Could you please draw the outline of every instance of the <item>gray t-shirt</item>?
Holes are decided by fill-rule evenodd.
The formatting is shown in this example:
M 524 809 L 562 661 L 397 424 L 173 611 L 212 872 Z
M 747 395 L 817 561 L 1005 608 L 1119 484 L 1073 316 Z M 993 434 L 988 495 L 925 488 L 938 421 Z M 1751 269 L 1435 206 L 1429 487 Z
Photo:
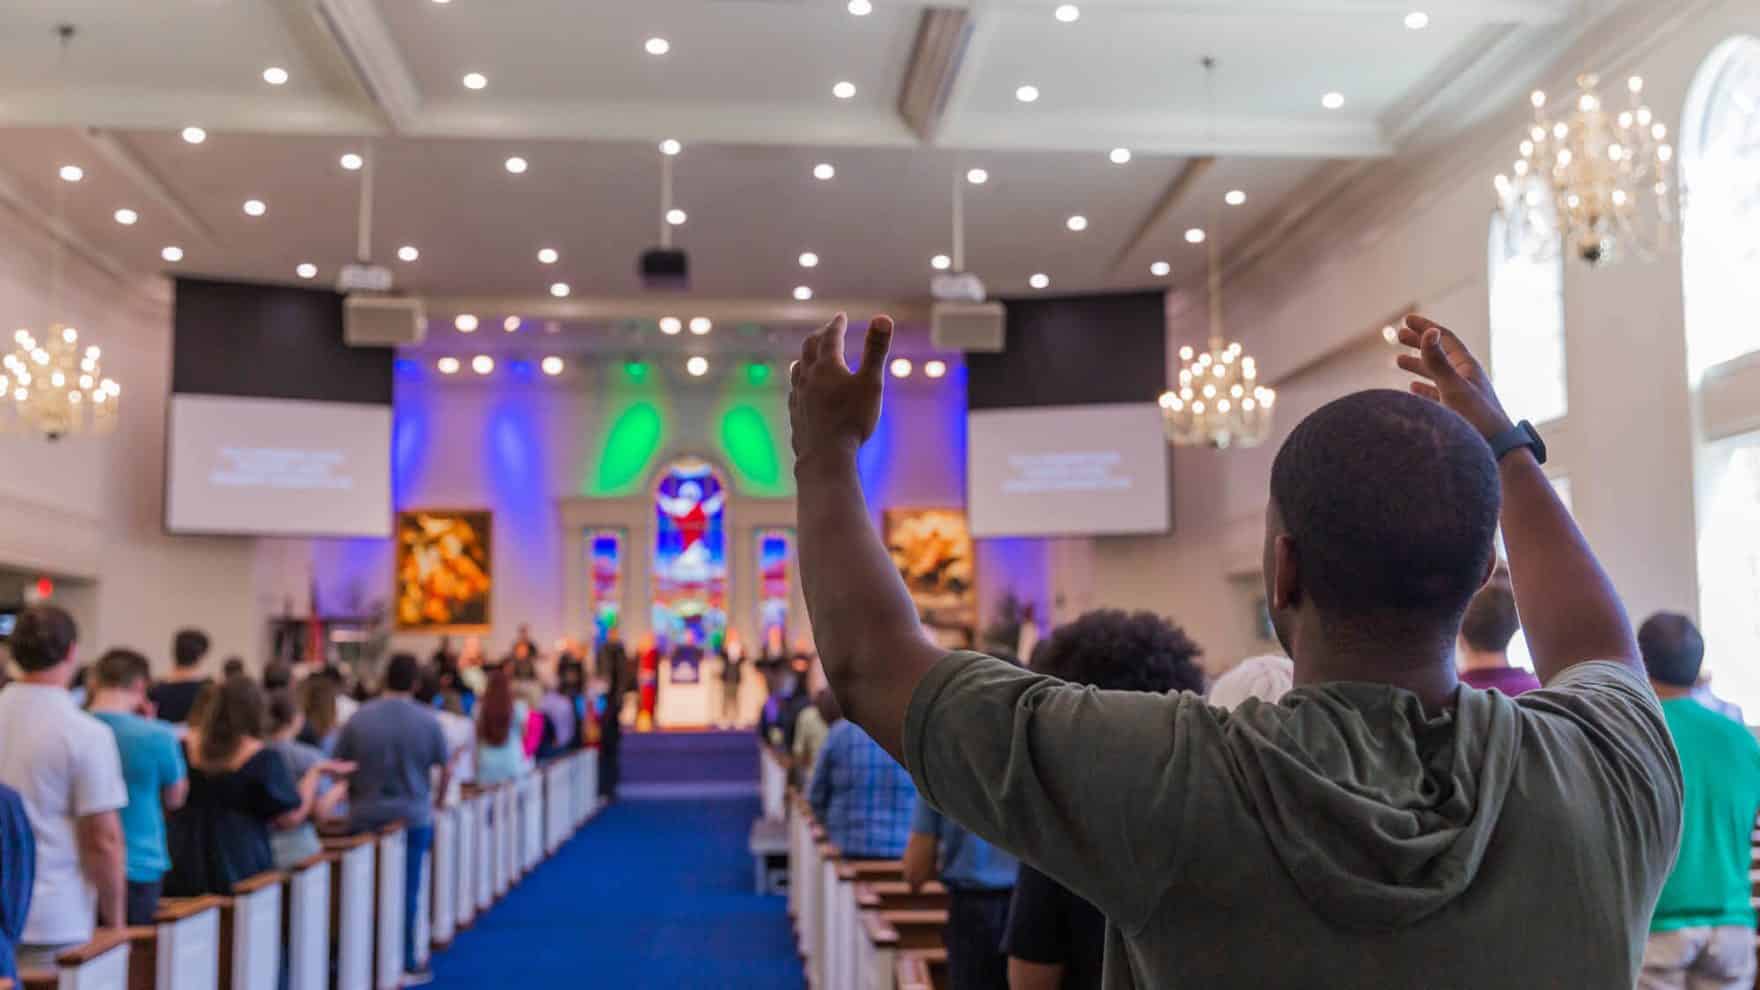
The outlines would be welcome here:
M 449 753 L 435 712 L 406 697 L 379 698 L 362 706 L 341 729 L 334 757 L 358 763 L 358 767 L 349 780 L 350 821 L 358 829 L 375 829 L 399 820 L 411 828 L 430 826 L 432 820 L 431 769 L 445 764 Z
M 1615 662 L 1580 663 L 1519 700 L 1462 686 L 1453 711 L 1427 715 L 1414 695 L 1385 685 L 1344 683 L 1299 687 L 1274 706 L 1251 700 L 1229 714 L 1194 695 L 1098 691 L 1035 674 L 968 652 L 943 659 L 915 690 L 905 725 L 905 760 L 924 798 L 955 820 L 1091 901 L 1108 917 L 1105 988 L 1345 988 L 1631 988 L 1638 972 L 1650 915 L 1678 845 L 1682 804 L 1680 767 L 1654 694 L 1638 674 Z

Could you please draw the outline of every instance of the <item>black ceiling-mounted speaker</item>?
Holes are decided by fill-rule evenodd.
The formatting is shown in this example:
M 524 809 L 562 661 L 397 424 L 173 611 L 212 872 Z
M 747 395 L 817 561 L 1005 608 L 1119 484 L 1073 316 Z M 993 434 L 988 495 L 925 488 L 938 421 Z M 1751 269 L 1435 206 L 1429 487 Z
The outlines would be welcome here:
M 683 250 L 663 247 L 650 249 L 640 256 L 638 270 L 645 289 L 654 290 L 681 291 L 689 287 L 689 267 L 688 256 Z

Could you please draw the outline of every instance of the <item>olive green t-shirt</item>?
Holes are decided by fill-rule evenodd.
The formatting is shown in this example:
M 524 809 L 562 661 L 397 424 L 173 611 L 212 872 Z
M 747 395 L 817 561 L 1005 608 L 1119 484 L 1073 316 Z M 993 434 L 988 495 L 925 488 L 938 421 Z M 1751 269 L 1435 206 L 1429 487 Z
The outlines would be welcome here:
M 959 652 L 942 660 L 915 690 L 906 721 L 904 755 L 922 796 L 943 813 L 1094 903 L 1108 918 L 1105 988 L 1129 988 L 1629 988 L 1635 982 L 1653 906 L 1676 853 L 1681 817 L 1681 769 L 1649 684 L 1624 664 L 1580 663 L 1520 700 L 1461 686 L 1453 710 L 1430 715 L 1410 693 L 1381 684 L 1337 683 L 1299 687 L 1274 706 L 1250 700 L 1230 714 L 1193 695 L 1110 692 L 1067 684 L 981 655 Z

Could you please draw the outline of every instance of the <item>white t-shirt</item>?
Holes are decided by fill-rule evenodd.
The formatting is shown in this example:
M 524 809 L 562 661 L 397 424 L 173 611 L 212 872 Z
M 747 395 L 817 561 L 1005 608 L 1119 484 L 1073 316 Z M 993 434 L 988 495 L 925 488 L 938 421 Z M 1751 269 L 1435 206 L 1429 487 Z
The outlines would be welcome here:
M 79 709 L 68 690 L 42 685 L 14 683 L 0 691 L 0 782 L 19 792 L 32 825 L 37 857 L 32 900 L 22 935 L 25 944 L 56 945 L 89 941 L 95 928 L 96 893 L 81 871 L 75 827 L 76 818 L 122 809 L 129 800 L 114 735 L 101 721 Z
M 452 775 L 444 803 L 449 807 L 458 805 L 461 800 L 463 784 L 474 781 L 474 758 L 476 727 L 473 719 L 450 711 L 437 710 L 436 714 L 446 742 L 447 751 L 452 761 Z

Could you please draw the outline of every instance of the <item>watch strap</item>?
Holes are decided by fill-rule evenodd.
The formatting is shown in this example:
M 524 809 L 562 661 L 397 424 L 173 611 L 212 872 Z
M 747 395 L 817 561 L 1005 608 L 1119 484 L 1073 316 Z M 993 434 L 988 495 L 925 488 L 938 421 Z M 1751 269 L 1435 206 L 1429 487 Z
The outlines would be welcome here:
M 1538 433 L 1529 421 L 1522 420 L 1509 430 L 1490 438 L 1488 442 L 1496 459 L 1501 461 L 1504 456 L 1513 451 L 1525 447 L 1531 449 L 1538 463 L 1542 464 L 1546 462 L 1546 447 Z

